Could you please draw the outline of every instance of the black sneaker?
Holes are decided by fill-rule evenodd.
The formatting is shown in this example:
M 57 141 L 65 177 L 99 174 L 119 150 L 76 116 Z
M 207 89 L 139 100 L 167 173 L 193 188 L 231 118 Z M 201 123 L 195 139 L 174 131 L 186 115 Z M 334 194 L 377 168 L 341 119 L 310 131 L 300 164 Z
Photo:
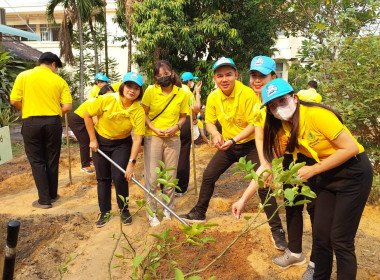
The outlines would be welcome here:
M 96 222 L 96 226 L 99 228 L 103 227 L 104 226 L 108 223 L 112 216 L 111 215 L 109 212 L 103 213 L 103 212 L 98 215 L 99 216 L 100 216 L 99 220 Z
M 56 201 L 61 197 L 57 194 L 56 198 L 51 198 L 50 201 L 52 203 L 56 202 Z
M 130 213 L 128 209 L 124 209 L 122 213 L 121 214 L 121 220 L 124 225 L 128 225 L 132 224 L 132 218 Z
M 204 222 L 206 219 L 206 215 L 195 207 L 187 214 L 181 215 L 180 216 L 181 218 L 189 222 L 197 223 Z
M 272 239 L 275 248 L 281 251 L 284 251 L 287 247 L 288 245 L 286 241 L 285 234 L 284 230 L 282 229 L 278 230 L 277 230 L 273 232 L 272 233 Z

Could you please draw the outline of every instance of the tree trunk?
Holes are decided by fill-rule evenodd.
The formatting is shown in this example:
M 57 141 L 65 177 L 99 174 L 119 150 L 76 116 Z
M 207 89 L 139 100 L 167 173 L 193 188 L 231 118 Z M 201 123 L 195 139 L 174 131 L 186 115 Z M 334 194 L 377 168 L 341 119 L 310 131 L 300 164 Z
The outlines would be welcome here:
M 78 31 L 79 35 L 80 51 L 80 72 L 79 89 L 80 99 L 80 103 L 83 103 L 84 99 L 84 64 L 83 45 L 83 36 L 82 21 L 81 16 L 79 11 L 77 9 L 78 13 Z
M 128 50 L 127 67 L 127 71 L 130 72 L 131 72 L 131 66 L 132 48 L 132 23 L 131 19 L 132 11 L 133 0 L 125 0 L 124 4 L 125 6 L 125 15 L 127 20 L 128 28 L 128 35 L 127 33 L 128 39 Z
M 106 7 L 106 0 L 104 0 L 104 17 L 105 21 L 104 26 L 105 31 L 104 35 L 104 39 L 105 57 L 105 74 L 108 78 L 109 75 L 108 70 L 108 53 L 107 30 L 107 24 Z
M 99 72 L 98 52 L 97 41 L 95 31 L 93 25 L 91 17 L 89 20 L 89 24 L 92 37 L 94 46 L 94 50 L 95 68 L 95 74 Z

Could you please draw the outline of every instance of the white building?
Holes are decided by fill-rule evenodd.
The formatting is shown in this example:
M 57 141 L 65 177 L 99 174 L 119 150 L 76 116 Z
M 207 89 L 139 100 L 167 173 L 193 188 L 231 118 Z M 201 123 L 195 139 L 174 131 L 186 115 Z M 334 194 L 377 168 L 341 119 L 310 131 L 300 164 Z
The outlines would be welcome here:
M 27 1 L 21 0 L 0 0 L 0 7 L 6 9 L 6 25 L 27 31 L 33 31 L 41 36 L 41 41 L 25 41 L 24 43 L 34 48 L 43 52 L 48 51 L 59 54 L 59 44 L 58 40 L 59 24 L 62 20 L 63 16 L 63 8 L 57 7 L 54 14 L 57 24 L 48 23 L 46 16 L 46 4 L 49 0 L 31 0 Z M 127 48 L 121 48 L 122 43 L 113 40 L 113 36 L 120 36 L 124 34 L 117 24 L 113 22 L 116 10 L 116 2 L 113 0 L 108 0 L 106 9 L 107 13 L 108 47 L 109 57 L 116 59 L 119 64 L 116 70 L 122 75 L 127 72 L 127 59 L 128 57 Z M 301 43 L 301 38 L 297 38 L 293 37 L 287 38 L 283 34 L 279 34 L 277 42 L 274 47 L 278 50 L 273 57 L 277 64 L 277 70 L 278 76 L 287 80 L 289 67 L 292 61 L 296 60 L 297 51 Z M 135 65 L 134 69 L 132 70 L 137 70 Z M 104 53 L 100 54 L 104 57 Z M 27 40 L 22 38 L 20 40 Z

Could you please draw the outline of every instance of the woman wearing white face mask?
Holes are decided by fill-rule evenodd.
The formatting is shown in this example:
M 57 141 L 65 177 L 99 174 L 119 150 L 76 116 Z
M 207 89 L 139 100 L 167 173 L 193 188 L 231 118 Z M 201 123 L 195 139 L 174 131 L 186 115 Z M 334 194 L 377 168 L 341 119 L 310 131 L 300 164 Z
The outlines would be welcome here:
M 334 252 L 337 260 L 337 271 L 338 279 L 355 279 L 357 267 L 355 253 L 354 240 L 363 210 L 371 188 L 373 176 L 372 168 L 364 149 L 355 139 L 344 125 L 339 115 L 329 108 L 319 104 L 300 101 L 289 84 L 281 79 L 275 79 L 266 85 L 261 94 L 268 111 L 264 128 L 264 155 L 268 162 L 274 157 L 281 157 L 285 151 L 295 154 L 299 152 L 318 161 L 312 166 L 304 166 L 298 172 L 298 176 L 305 180 L 317 175 L 317 185 L 318 195 L 315 208 L 313 234 L 313 248 L 315 256 L 315 268 L 313 279 L 330 279 Z M 234 216 L 240 216 L 245 203 L 254 194 L 257 187 L 256 182 L 253 181 L 238 202 L 233 205 Z M 285 150 L 280 144 L 285 139 Z M 285 253 L 290 258 L 290 254 Z

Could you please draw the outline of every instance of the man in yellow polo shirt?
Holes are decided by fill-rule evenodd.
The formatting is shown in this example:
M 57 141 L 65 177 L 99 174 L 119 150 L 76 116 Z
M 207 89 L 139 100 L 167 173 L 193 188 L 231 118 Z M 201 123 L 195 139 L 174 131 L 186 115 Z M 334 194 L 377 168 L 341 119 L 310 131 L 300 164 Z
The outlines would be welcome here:
M 316 81 L 310 81 L 307 86 L 307 88 L 306 90 L 302 90 L 297 93 L 298 96 L 301 100 L 309 102 L 321 103 L 322 101 L 322 97 L 317 91 L 317 89 L 318 85 Z
M 68 85 L 61 77 L 56 74 L 58 68 L 62 67 L 62 63 L 58 56 L 50 52 L 44 52 L 39 59 L 39 66 L 32 69 L 21 72 L 16 79 L 10 97 L 10 104 L 23 111 L 22 116 L 23 122 L 21 131 L 23 136 L 26 154 L 31 165 L 33 175 L 38 192 L 39 199 L 31 204 L 35 207 L 45 209 L 53 207 L 51 203 L 56 201 L 59 197 L 57 193 L 58 185 L 58 170 L 62 137 L 62 130 L 61 119 L 62 115 L 70 111 L 72 107 L 72 99 Z
M 233 163 L 238 162 L 239 158 L 245 156 L 254 163 L 259 163 L 259 157 L 255 146 L 254 121 L 253 109 L 256 104 L 261 102 L 251 88 L 247 87 L 237 80 L 238 74 L 236 67 L 232 59 L 228 58 L 222 57 L 213 66 L 214 74 L 213 78 L 218 88 L 209 94 L 206 105 L 205 121 L 207 130 L 213 137 L 213 144 L 218 150 L 209 163 L 204 172 L 198 202 L 188 214 L 180 216 L 190 222 L 201 222 L 205 220 L 206 216 L 206 212 L 215 187 L 215 183 L 218 179 Z M 282 229 L 281 220 L 276 212 L 277 206 L 274 198 L 268 203 L 272 205 L 264 208 L 265 212 L 268 217 L 273 217 L 270 222 L 272 233 Z M 268 189 L 263 189 L 259 194 L 262 200 L 266 198 Z M 218 120 L 222 127 L 222 135 L 217 129 L 215 123 Z

